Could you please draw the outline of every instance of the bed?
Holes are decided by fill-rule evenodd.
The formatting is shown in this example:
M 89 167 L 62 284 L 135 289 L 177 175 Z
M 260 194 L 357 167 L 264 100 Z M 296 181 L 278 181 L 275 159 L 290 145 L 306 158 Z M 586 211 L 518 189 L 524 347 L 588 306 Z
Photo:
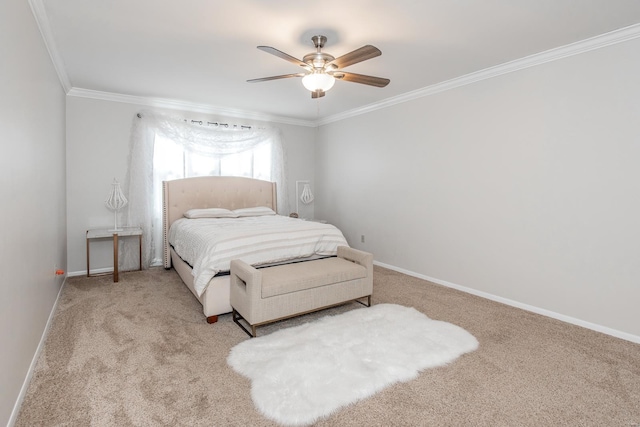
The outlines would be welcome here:
M 241 177 L 215 177 L 211 176 L 180 179 L 163 182 L 163 264 L 166 269 L 173 267 L 187 286 L 202 305 L 204 315 L 209 323 L 216 323 L 219 314 L 231 313 L 230 296 L 230 277 L 228 273 L 228 260 L 209 268 L 204 268 L 201 260 L 194 261 L 180 244 L 176 242 L 176 229 L 186 224 L 188 231 L 195 222 L 200 226 L 208 221 L 213 222 L 218 220 L 184 219 L 185 213 L 194 209 L 204 209 L 219 208 L 236 211 L 263 208 L 277 212 L 276 191 L 276 183 Z M 282 229 L 284 223 L 289 224 L 295 229 L 314 230 L 323 240 L 322 244 L 315 242 L 314 254 L 294 254 L 293 258 L 286 259 L 281 256 L 273 264 L 285 262 L 297 262 L 336 255 L 338 246 L 348 246 L 340 230 L 330 225 L 310 222 L 275 215 L 262 218 L 251 218 L 246 221 L 262 221 L 275 222 Z M 269 266 L 269 260 L 260 259 L 258 255 L 252 254 L 233 255 L 239 259 L 250 259 L 253 265 Z M 207 270 L 211 278 L 203 277 L 203 270 Z M 234 220 L 225 218 L 220 220 L 229 222 Z

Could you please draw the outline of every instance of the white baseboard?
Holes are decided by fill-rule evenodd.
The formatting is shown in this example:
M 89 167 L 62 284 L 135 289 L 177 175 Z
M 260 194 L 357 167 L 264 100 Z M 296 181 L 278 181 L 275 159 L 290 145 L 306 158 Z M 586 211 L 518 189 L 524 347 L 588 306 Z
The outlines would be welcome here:
M 533 306 L 477 290 L 438 279 L 386 264 L 380 262 L 374 261 L 374 264 L 379 266 L 431 282 L 467 293 L 528 311 L 565 322 L 579 326 L 632 342 L 640 344 L 640 336 L 633 335 L 631 334 L 568 316 L 545 309 Z
M 19 394 L 14 406 L 7 424 L 7 427 L 11 427 L 15 424 L 17 417 L 31 380 L 40 354 L 43 348 L 59 302 L 59 300 L 66 283 L 66 277 L 65 277 L 52 308 L 39 343 L 31 362 Z

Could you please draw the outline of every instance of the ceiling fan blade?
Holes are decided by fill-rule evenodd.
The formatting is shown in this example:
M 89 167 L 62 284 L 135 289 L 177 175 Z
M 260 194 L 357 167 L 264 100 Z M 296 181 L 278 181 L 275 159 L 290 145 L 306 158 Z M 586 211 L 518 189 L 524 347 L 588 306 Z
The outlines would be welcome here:
M 298 59 L 279 50 L 269 46 L 257 46 L 257 48 L 265 52 L 269 53 L 278 57 L 286 60 L 294 64 L 309 70 L 312 68 L 307 64 Z
M 381 55 L 382 53 L 379 49 L 371 45 L 367 45 L 360 48 L 339 57 L 328 63 L 326 67 L 333 68 L 344 68 L 357 63 L 376 57 Z
M 326 92 L 325 92 L 321 90 L 316 90 L 318 91 L 311 92 L 311 96 L 313 100 L 314 99 L 321 97 L 324 97 Z
M 359 83 L 379 87 L 384 87 L 391 83 L 389 79 L 371 76 L 353 73 L 339 71 L 331 74 L 336 78 L 340 80 Z
M 306 73 L 295 73 L 297 74 L 292 74 L 280 75 L 268 77 L 253 79 L 248 80 L 246 81 L 252 83 L 281 79 L 295 77 L 302 77 L 306 75 Z

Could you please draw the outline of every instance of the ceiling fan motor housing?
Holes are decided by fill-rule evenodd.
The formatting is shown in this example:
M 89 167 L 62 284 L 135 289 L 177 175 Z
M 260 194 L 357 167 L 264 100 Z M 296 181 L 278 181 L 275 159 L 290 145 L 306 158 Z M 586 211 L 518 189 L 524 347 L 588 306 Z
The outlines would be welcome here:
M 321 50 L 324 46 L 327 40 L 326 36 L 318 35 L 311 38 L 317 50 L 316 52 L 310 53 L 303 57 L 303 62 L 307 64 L 312 67 L 315 71 L 319 71 L 324 69 L 325 65 L 335 59 L 335 57 L 329 54 L 321 52 Z
M 321 52 L 315 52 L 306 55 L 303 57 L 303 61 L 312 67 L 316 70 L 320 70 L 324 68 L 325 64 L 329 63 L 335 59 L 335 57 L 329 54 Z

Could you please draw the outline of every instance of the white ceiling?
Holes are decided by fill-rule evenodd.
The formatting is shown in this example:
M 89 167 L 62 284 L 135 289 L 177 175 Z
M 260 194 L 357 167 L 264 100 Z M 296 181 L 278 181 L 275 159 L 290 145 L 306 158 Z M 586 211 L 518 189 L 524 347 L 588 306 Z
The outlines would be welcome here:
M 295 0 L 186 0 L 176 1 L 162 0 L 32 0 L 32 6 L 62 80 L 71 88 L 148 98 L 158 98 L 263 116 L 313 122 L 382 103 L 443 82 L 640 23 L 640 0 L 342 0 L 307 1 Z M 297 78 L 247 84 L 246 79 L 300 72 L 295 65 L 257 49 L 257 45 L 269 45 L 298 58 L 314 50 L 310 37 L 316 33 L 325 35 L 329 38 L 324 50 L 336 57 L 370 43 L 383 51 L 382 56 L 348 67 L 347 71 L 389 78 L 392 82 L 385 88 L 338 81 L 325 97 L 313 100 Z

